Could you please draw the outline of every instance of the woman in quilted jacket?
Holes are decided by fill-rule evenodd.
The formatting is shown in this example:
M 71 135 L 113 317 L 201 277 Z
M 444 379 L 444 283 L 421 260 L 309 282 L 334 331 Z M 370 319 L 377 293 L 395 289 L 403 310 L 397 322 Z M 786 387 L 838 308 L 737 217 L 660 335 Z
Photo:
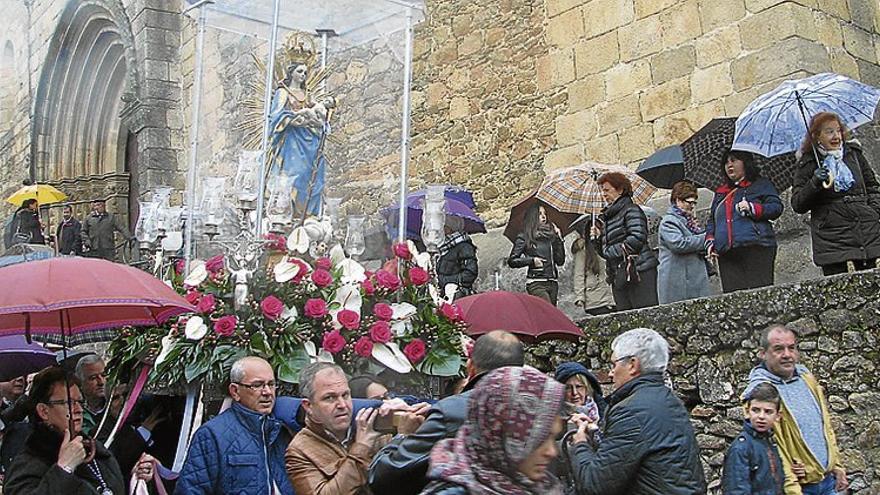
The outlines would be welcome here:
M 725 172 L 726 182 L 716 189 L 706 228 L 707 255 L 717 256 L 723 293 L 728 293 L 733 291 L 773 285 L 777 242 L 771 221 L 780 217 L 784 209 L 776 188 L 768 179 L 761 177 L 751 152 L 731 150 L 723 156 L 722 163 Z

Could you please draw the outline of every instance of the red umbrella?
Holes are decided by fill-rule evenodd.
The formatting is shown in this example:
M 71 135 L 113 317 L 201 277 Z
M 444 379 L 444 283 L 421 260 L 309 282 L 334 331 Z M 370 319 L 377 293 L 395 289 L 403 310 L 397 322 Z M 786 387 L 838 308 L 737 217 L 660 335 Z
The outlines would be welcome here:
M 195 311 L 194 307 L 163 282 L 147 273 L 132 267 L 99 259 L 74 257 L 70 258 L 59 258 L 23 263 L 0 268 L 0 280 L 5 288 L 0 294 L 0 335 L 59 335 L 74 339 L 68 343 L 82 343 L 82 337 L 92 337 L 88 341 L 109 340 L 113 335 L 106 330 L 127 326 L 142 326 L 157 325 L 178 314 Z
M 526 212 L 533 204 L 538 203 L 544 206 L 549 221 L 559 227 L 563 237 L 572 231 L 571 224 L 581 215 L 577 213 L 567 213 L 561 212 L 551 206 L 536 198 L 537 189 L 513 206 L 511 210 L 508 222 L 503 233 L 511 242 L 515 242 L 517 236 L 522 230 L 522 226 Z
M 515 334 L 526 342 L 534 342 L 543 340 L 558 339 L 576 341 L 583 336 L 581 329 L 568 318 L 562 311 L 543 299 L 524 293 L 518 293 L 496 290 L 469 296 L 456 300 L 455 304 L 461 309 L 464 321 L 469 325 L 468 335 L 475 336 L 495 330 L 505 330 Z

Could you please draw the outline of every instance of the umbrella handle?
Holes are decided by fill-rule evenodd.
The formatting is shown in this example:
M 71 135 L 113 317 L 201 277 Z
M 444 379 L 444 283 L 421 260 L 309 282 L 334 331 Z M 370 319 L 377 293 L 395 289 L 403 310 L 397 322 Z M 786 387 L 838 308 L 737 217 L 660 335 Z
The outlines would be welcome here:
M 829 171 L 829 177 L 826 181 L 822 183 L 823 188 L 827 189 L 831 189 L 833 186 L 835 177 L 834 176 L 833 172 Z

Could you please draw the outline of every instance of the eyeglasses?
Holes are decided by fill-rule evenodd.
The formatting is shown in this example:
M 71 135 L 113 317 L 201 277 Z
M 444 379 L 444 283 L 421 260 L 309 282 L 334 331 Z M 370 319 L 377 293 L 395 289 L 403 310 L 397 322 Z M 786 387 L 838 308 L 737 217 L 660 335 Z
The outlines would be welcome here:
M 270 381 L 268 382 L 256 382 L 249 384 L 238 382 L 232 382 L 238 385 L 249 389 L 256 392 L 260 391 L 265 388 L 267 388 L 272 391 L 277 390 L 277 383 L 274 381 Z
M 617 358 L 612 360 L 612 364 L 616 364 L 626 360 L 632 359 L 636 357 L 635 355 L 628 355 L 626 356 Z
M 696 205 L 698 201 L 696 198 L 689 198 L 687 199 L 683 199 L 682 201 L 691 205 Z
M 49 400 L 42 403 L 50 406 L 61 405 L 67 405 L 68 401 L 65 399 L 59 399 L 55 400 Z M 85 407 L 86 402 L 83 398 L 79 400 L 71 400 L 70 402 L 73 404 L 78 404 L 82 407 Z

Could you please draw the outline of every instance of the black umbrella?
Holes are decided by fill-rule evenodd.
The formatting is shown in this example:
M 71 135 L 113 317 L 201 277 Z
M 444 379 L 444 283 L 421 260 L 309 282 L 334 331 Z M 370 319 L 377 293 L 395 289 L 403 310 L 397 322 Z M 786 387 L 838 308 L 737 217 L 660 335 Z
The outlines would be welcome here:
M 671 189 L 674 184 L 684 179 L 684 168 L 682 150 L 680 145 L 673 145 L 660 149 L 648 157 L 640 164 L 635 173 L 643 178 L 656 187 L 664 189 Z
M 686 140 L 681 145 L 684 162 L 684 177 L 699 185 L 713 190 L 725 182 L 724 166 L 721 161 L 726 151 L 732 148 L 736 118 L 726 117 L 712 120 Z M 762 176 L 770 180 L 780 193 L 791 186 L 797 161 L 794 153 L 787 153 L 768 158 L 755 154 L 755 162 Z

